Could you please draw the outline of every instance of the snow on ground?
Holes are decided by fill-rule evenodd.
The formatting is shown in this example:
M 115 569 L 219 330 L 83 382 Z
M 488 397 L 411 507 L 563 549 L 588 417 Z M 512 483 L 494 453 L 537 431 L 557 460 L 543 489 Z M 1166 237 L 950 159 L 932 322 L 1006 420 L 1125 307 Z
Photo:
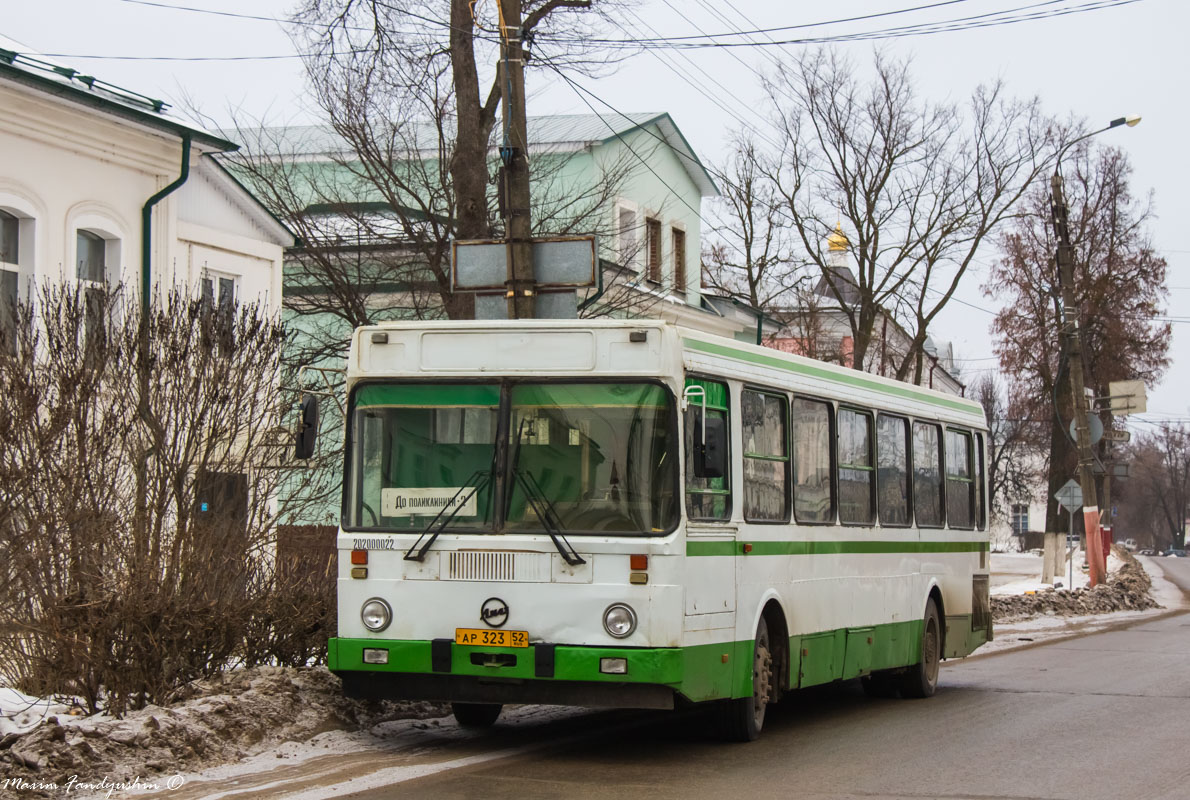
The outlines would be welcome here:
M 1041 582 L 1042 556 L 1025 553 L 993 553 L 991 557 L 991 567 L 993 575 L 991 592 L 992 596 L 1025 594 L 1030 591 L 1039 591 L 1050 588 L 1049 584 Z M 1081 588 L 1088 585 L 1089 575 L 1081 568 L 1085 561 L 1085 554 L 1081 549 L 1073 553 L 1073 582 L 1071 578 L 1071 559 L 1064 559 L 1062 575 L 1056 576 L 1054 588 Z M 1113 553 L 1108 556 L 1107 569 L 1109 573 L 1117 572 L 1124 562 Z
M 994 640 L 979 648 L 976 655 L 984 655 L 1098 631 L 1146 618 L 1165 614 L 1190 607 L 1190 600 L 1182 590 L 1165 578 L 1159 559 L 1142 556 L 1136 558 L 1152 581 L 1150 595 L 1161 607 L 1142 611 L 1121 611 L 1105 614 L 1073 616 L 1045 615 L 1009 623 L 999 622 L 994 624 Z M 992 554 L 992 567 L 994 571 L 1005 565 L 1014 571 L 1025 566 L 1030 558 L 1036 560 L 1036 575 L 1040 575 L 1041 557 L 1024 554 Z M 1004 590 L 1010 586 L 1019 587 L 1015 594 L 1048 589 L 1048 585 L 1038 581 L 1023 580 L 1000 586 L 991 593 L 1000 597 L 1011 593 Z M 1109 573 L 1117 571 L 1123 563 L 1113 552 L 1108 561 Z M 1082 585 L 1086 585 L 1085 575 Z M 1076 570 L 1076 589 L 1078 575 Z
M 49 715 L 69 715 L 71 710 L 69 705 L 49 699 L 31 697 L 12 688 L 0 687 L 0 741 L 4 741 L 9 734 L 21 734 L 29 731 L 41 724 Z

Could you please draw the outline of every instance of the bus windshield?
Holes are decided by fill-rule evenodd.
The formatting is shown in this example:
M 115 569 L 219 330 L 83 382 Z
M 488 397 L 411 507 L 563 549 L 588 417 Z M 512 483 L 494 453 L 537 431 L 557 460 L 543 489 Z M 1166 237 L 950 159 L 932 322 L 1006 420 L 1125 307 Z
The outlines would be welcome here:
M 677 522 L 677 482 L 673 406 L 670 394 L 657 383 L 514 383 L 510 384 L 367 384 L 354 392 L 344 527 L 385 531 L 424 531 L 434 519 L 454 531 L 494 532 L 500 530 L 543 532 L 554 526 L 567 535 L 599 533 L 653 535 L 670 531 Z M 507 448 L 498 447 L 499 431 L 507 431 Z

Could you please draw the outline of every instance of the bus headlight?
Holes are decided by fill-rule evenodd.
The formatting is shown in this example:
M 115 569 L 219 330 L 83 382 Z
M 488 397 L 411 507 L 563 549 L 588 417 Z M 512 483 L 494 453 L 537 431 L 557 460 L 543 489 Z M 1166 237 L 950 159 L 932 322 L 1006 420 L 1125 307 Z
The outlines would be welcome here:
M 374 632 L 379 632 L 388 627 L 392 619 L 392 612 L 388 603 L 381 598 L 371 598 L 364 603 L 361 610 L 361 619 L 366 628 Z
M 633 609 L 625 604 L 618 603 L 610 606 L 605 610 L 603 622 L 606 631 L 615 638 L 625 638 L 633 633 L 637 624 L 637 617 Z

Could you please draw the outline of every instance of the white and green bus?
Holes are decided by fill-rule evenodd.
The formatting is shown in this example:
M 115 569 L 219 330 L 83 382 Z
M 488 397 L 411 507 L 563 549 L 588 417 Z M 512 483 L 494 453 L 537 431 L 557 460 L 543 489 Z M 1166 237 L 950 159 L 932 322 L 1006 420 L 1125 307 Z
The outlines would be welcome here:
M 450 701 L 461 724 L 491 725 L 507 702 L 657 708 L 715 701 L 725 736 L 746 741 L 759 735 L 767 704 L 798 688 L 859 677 L 870 694 L 922 697 L 934 694 L 941 659 L 965 656 L 991 638 L 984 460 L 986 430 L 981 405 L 962 398 L 655 321 L 394 322 L 356 330 L 349 353 L 342 523 L 338 537 L 338 635 L 329 642 L 329 666 L 350 696 Z

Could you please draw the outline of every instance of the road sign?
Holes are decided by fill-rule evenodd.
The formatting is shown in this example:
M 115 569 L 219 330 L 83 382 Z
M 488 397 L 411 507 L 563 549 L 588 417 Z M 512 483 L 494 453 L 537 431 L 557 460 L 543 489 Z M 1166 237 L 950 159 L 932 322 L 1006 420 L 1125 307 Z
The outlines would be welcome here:
M 588 235 L 571 237 L 538 237 L 533 240 L 533 263 L 537 291 L 566 290 L 595 286 L 597 281 L 596 270 L 597 261 L 595 236 Z M 452 291 L 504 294 L 508 279 L 508 240 L 457 240 L 452 243 Z
M 1130 431 L 1124 430 L 1112 430 L 1104 432 L 1103 437 L 1106 441 L 1121 443 L 1126 443 L 1130 441 Z
M 1097 444 L 1104 436 L 1104 427 L 1102 422 L 1097 416 L 1089 414 L 1087 418 L 1090 440 L 1090 444 Z M 1077 437 L 1076 420 L 1072 420 L 1069 427 L 1070 438 L 1077 443 Z
M 1082 491 L 1079 483 L 1071 479 L 1058 490 L 1054 496 L 1061 506 L 1072 514 L 1083 506 L 1083 501 Z
M 1144 382 L 1139 380 L 1109 382 L 1108 388 L 1111 414 L 1124 415 L 1147 412 L 1147 397 Z

